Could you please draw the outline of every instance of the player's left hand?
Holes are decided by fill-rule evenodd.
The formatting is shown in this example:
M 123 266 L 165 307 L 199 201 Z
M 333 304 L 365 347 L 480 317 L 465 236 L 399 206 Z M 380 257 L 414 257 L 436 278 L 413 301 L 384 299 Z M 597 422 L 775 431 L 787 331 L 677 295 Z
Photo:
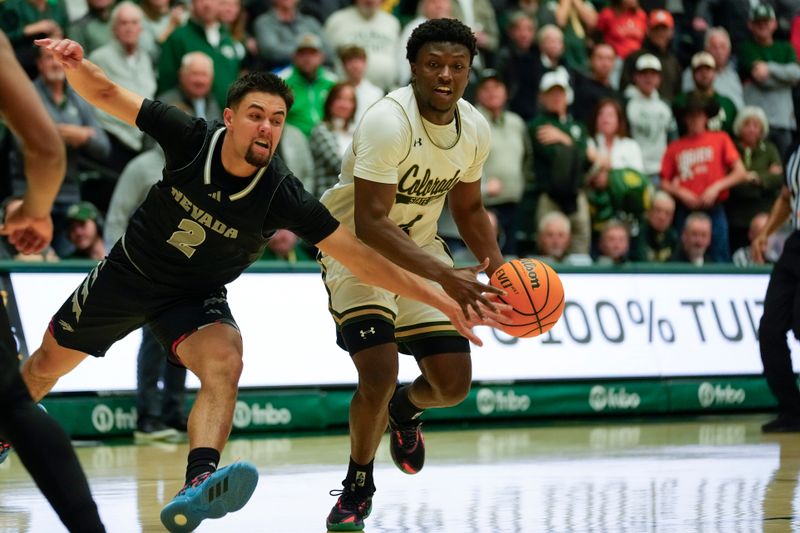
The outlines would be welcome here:
M 53 227 L 51 216 L 41 217 L 32 217 L 26 212 L 24 203 L 22 199 L 15 199 L 7 203 L 5 213 L 5 219 L 0 227 L 0 235 L 8 236 L 8 240 L 20 253 L 27 254 L 38 253 L 45 249 L 52 239 Z
M 34 40 L 34 44 L 47 50 L 52 53 L 55 59 L 66 69 L 77 68 L 81 63 L 84 57 L 84 51 L 82 47 L 78 42 L 68 39 L 56 39 L 47 38 Z
M 454 300 L 450 299 L 452 304 L 449 309 L 443 310 L 459 333 L 477 346 L 483 346 L 482 340 L 476 335 L 472 329 L 476 326 L 484 325 L 491 327 L 497 327 L 500 320 L 504 317 L 511 315 L 512 309 L 510 305 L 502 303 L 495 295 L 487 295 L 487 298 L 495 308 L 493 309 L 483 304 L 479 304 L 481 316 L 475 311 L 468 307 L 465 315 L 458 303 Z

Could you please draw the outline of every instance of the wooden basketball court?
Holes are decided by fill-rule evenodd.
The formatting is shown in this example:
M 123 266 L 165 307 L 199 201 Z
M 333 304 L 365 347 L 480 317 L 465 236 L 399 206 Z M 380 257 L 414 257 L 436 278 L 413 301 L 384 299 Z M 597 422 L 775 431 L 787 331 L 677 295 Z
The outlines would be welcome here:
M 439 426 L 427 430 L 428 459 L 424 470 L 417 476 L 404 475 L 392 465 L 385 439 L 376 462 L 376 495 L 366 531 L 392 533 L 418 532 L 441 533 L 630 531 L 635 532 L 779 532 L 800 530 L 797 483 L 800 472 L 800 434 L 764 435 L 759 430 L 767 415 L 648 421 L 602 420 L 577 423 L 544 423 L 534 426 L 456 430 Z M 203 522 L 198 532 L 325 532 L 324 519 L 335 500 L 327 491 L 340 487 L 348 456 L 348 436 L 343 435 L 239 438 L 232 440 L 222 456 L 225 464 L 238 459 L 252 461 L 262 473 L 256 492 L 245 508 L 222 519 Z M 78 452 L 109 532 L 164 531 L 158 518 L 161 507 L 181 487 L 187 444 L 133 445 L 129 440 L 115 443 L 79 443 Z M 64 529 L 14 454 L 0 468 L 0 532 L 50 533 Z

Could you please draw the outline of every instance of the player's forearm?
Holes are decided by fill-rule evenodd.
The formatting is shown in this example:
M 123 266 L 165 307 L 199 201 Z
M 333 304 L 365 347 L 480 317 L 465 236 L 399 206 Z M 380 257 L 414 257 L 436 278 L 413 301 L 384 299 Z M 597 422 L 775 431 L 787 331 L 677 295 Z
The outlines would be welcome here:
M 486 272 L 489 276 L 505 262 L 497 243 L 496 230 L 492 225 L 485 209 L 482 207 L 467 214 L 452 213 L 462 239 L 479 262 L 488 257 L 490 262 Z
M 356 220 L 356 234 L 364 243 L 373 248 L 397 265 L 418 275 L 439 282 L 452 268 L 422 250 L 398 225 L 386 217 L 360 222 Z
M 106 111 L 109 103 L 113 101 L 117 94 L 119 88 L 114 82 L 110 80 L 102 69 L 87 59 L 84 58 L 78 67 L 65 69 L 67 79 L 71 87 L 82 97 L 88 102 Z

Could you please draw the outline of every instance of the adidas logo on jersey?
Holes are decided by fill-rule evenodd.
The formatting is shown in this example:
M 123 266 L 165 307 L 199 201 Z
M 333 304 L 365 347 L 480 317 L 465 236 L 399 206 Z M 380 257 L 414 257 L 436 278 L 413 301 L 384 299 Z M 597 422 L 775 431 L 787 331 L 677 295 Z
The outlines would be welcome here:
M 221 193 L 220 191 L 216 191 L 212 193 L 207 194 L 209 195 L 208 196 L 214 199 L 219 202 L 220 200 L 221 202 Z
M 59 324 L 64 331 L 70 332 L 74 332 L 74 330 L 72 326 L 67 322 L 60 318 L 59 323 Z

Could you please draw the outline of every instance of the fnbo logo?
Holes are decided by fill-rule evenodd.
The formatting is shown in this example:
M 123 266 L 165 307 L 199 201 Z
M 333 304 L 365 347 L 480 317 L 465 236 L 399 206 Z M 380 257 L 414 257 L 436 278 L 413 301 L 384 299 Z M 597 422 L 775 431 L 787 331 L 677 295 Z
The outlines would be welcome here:
M 252 415 L 251 411 L 249 407 L 245 402 L 241 401 L 237 401 L 235 407 L 234 415 L 233 420 L 233 425 L 238 428 L 244 428 L 248 427 L 251 423 L 252 419 Z

